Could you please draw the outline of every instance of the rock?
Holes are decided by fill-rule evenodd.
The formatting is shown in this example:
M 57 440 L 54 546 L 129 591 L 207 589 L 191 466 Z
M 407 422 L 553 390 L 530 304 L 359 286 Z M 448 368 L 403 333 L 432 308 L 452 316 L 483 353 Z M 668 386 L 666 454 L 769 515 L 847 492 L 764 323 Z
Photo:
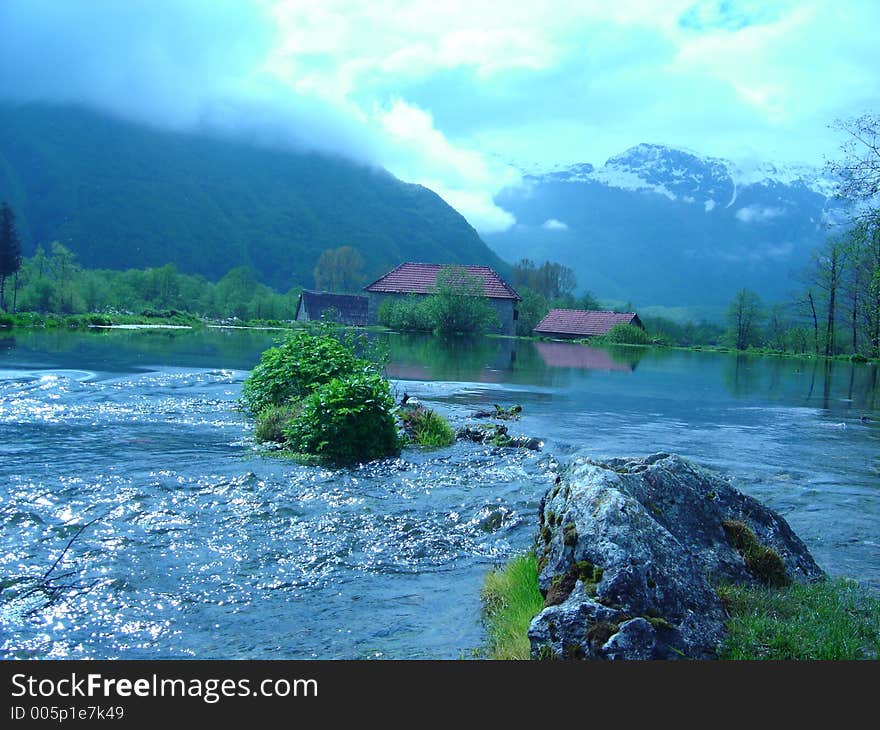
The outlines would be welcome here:
M 725 632 L 726 612 L 714 588 L 720 583 L 783 585 L 790 580 L 811 581 L 825 576 L 804 545 L 781 516 L 736 489 L 722 477 L 675 455 L 657 454 L 643 458 L 612 459 L 604 464 L 581 458 L 569 466 L 541 501 L 537 544 L 540 586 L 546 606 L 532 621 L 529 631 L 532 658 L 670 659 L 683 658 L 707 659 L 716 657 Z
M 509 435 L 506 426 L 499 424 L 480 424 L 478 425 L 468 425 L 456 431 L 456 438 L 460 440 L 468 440 L 478 443 L 501 447 L 521 447 L 539 451 L 543 446 L 543 441 L 537 438 L 517 435 Z
M 400 403 L 401 407 L 416 408 L 421 407 L 421 403 L 418 398 L 411 396 L 405 391 Z
M 519 415 L 522 411 L 522 407 L 518 404 L 508 408 L 505 408 L 497 404 L 493 404 L 494 411 L 489 411 L 481 409 L 474 414 L 474 418 L 492 418 L 504 420 L 515 420 L 519 419 Z

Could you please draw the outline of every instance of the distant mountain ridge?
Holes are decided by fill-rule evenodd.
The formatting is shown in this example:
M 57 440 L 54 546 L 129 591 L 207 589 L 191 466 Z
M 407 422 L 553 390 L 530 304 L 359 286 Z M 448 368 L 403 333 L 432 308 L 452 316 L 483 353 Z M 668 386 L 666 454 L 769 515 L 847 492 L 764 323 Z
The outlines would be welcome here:
M 7 200 L 16 212 L 26 255 L 32 254 L 37 245 L 58 240 L 73 250 L 84 265 L 96 268 L 141 268 L 173 263 L 183 272 L 203 275 L 215 280 L 236 266 L 251 266 L 265 282 L 283 291 L 296 284 L 312 287 L 315 262 L 325 249 L 352 245 L 365 257 L 365 280 L 377 277 L 403 261 L 411 260 L 506 267 L 462 216 L 431 190 L 400 181 L 387 172 L 333 156 L 264 147 L 209 135 L 165 132 L 76 107 L 39 105 L 0 106 L 0 200 Z
M 542 173 L 525 174 L 520 185 L 502 190 L 495 202 L 514 213 L 518 224 L 505 232 L 485 235 L 488 244 L 508 260 L 551 257 L 575 269 L 580 284 L 601 296 L 629 300 L 641 305 L 722 305 L 741 287 L 753 288 L 767 299 L 784 299 L 795 285 L 794 277 L 805 266 L 811 252 L 843 218 L 841 204 L 833 198 L 835 184 L 818 169 L 800 165 L 776 166 L 769 163 L 746 166 L 662 145 L 640 144 L 610 159 L 600 168 L 584 163 Z

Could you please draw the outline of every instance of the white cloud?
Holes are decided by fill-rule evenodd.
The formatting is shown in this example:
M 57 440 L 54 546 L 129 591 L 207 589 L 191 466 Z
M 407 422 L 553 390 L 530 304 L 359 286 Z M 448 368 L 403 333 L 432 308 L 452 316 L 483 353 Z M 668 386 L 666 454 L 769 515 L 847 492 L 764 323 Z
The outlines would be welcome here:
M 568 230 L 569 226 L 565 223 L 561 221 L 554 218 L 550 218 L 543 223 L 540 227 L 546 230 Z
M 785 209 L 776 207 L 762 206 L 754 204 L 738 209 L 734 216 L 739 220 L 745 223 L 759 223 L 768 221 L 785 214 Z
M 159 5 L 152 0 L 100 3 L 93 0 L 0 0 L 0 98 L 80 101 L 155 124 L 183 128 L 205 125 L 270 141 L 333 151 L 384 167 L 405 180 L 431 186 L 481 230 L 495 230 L 512 220 L 491 201 L 500 188 L 517 178 L 504 163 L 523 163 L 546 168 L 555 163 L 598 163 L 640 142 L 655 141 L 722 157 L 821 163 L 822 154 L 833 155 L 840 140 L 826 125 L 836 117 L 875 110 L 880 104 L 880 76 L 876 72 L 876 29 L 880 24 L 880 3 L 857 0 L 781 0 L 772 4 L 753 0 L 594 0 L 511 3 L 506 0 L 376 0 L 356 4 L 346 0 L 182 0 Z
M 456 146 L 437 129 L 430 114 L 397 98 L 388 108 L 374 107 L 373 115 L 383 133 L 380 156 L 389 171 L 407 181 L 419 183 L 435 191 L 462 214 L 480 232 L 492 232 L 506 229 L 515 223 L 513 216 L 496 205 L 491 199 L 502 187 L 518 183 L 520 174 L 512 167 L 491 161 L 477 152 Z

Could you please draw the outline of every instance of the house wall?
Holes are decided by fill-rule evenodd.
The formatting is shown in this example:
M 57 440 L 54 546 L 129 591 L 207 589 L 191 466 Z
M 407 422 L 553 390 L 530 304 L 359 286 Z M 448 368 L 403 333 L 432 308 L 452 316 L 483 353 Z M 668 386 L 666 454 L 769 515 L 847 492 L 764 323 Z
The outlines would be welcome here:
M 498 334 L 511 335 L 515 334 L 515 326 L 514 313 L 517 302 L 511 299 L 492 299 L 488 300 L 495 310 L 501 325 L 491 332 Z M 368 320 L 370 324 L 378 324 L 378 311 L 382 303 L 388 299 L 396 301 L 406 299 L 412 295 L 406 294 L 367 292 L 369 299 Z

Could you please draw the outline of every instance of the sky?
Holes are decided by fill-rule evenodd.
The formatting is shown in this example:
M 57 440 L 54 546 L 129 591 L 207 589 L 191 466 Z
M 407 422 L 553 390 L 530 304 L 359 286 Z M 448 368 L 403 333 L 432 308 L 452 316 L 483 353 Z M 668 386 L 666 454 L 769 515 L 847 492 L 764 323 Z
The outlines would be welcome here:
M 522 173 L 585 162 L 601 166 L 606 159 L 642 142 L 670 145 L 742 163 L 760 162 L 822 164 L 839 150 L 841 135 L 828 127 L 836 119 L 880 111 L 880 1 L 862 0 L 546 0 L 539 3 L 499 0 L 0 0 L 0 101 L 76 102 L 159 127 L 183 130 L 207 129 L 269 143 L 336 153 L 385 168 L 400 178 L 432 188 L 482 232 L 504 230 L 515 220 L 492 200 L 498 191 L 519 181 Z

